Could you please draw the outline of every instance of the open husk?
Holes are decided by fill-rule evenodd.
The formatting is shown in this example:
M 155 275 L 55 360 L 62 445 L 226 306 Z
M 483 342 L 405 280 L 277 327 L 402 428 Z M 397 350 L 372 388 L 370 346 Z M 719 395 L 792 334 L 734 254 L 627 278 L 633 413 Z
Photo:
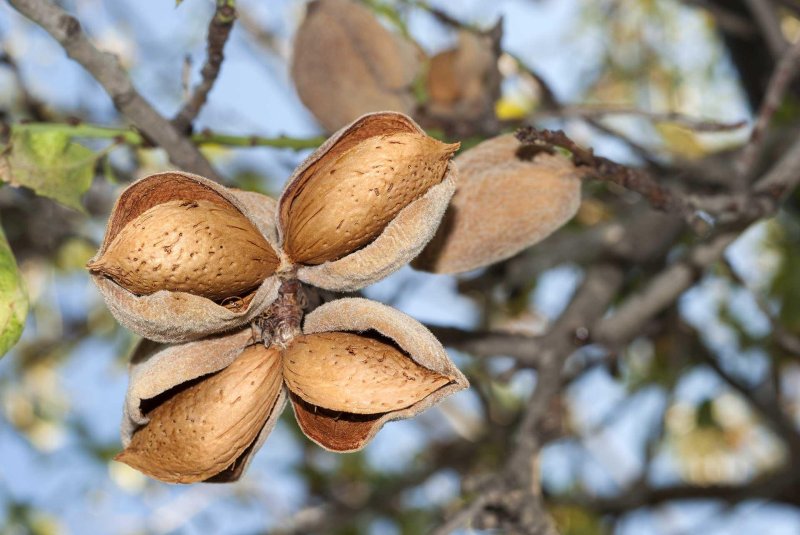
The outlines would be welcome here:
M 122 441 L 126 450 L 116 458 L 153 477 L 167 482 L 188 483 L 199 481 L 231 482 L 239 478 L 274 426 L 285 404 L 278 351 L 260 345 L 247 345 L 251 340 L 250 329 L 178 345 L 164 346 L 144 340 L 131 362 L 131 377 L 127 395 L 122 427 Z
M 291 261 L 301 266 L 298 272 L 300 280 L 328 290 L 351 291 L 375 282 L 403 266 L 419 253 L 435 231 L 453 192 L 455 169 L 449 159 L 459 145 L 446 145 L 430 138 L 409 118 L 397 113 L 383 112 L 365 115 L 333 136 L 298 167 L 290 179 L 279 201 L 279 232 L 282 247 Z
M 572 218 L 580 205 L 581 187 L 580 172 L 569 159 L 559 154 L 533 153 L 529 147 L 524 147 L 510 134 L 490 139 L 466 151 L 455 159 L 459 172 L 455 194 L 436 235 L 412 265 L 416 268 L 439 273 L 460 273 L 499 262 L 544 239 Z
M 210 334 L 234 329 L 247 323 L 267 307 L 275 299 L 279 283 L 275 276 L 266 276 L 260 284 L 246 293 L 220 302 L 187 292 L 163 290 L 144 295 L 133 293 L 96 269 L 91 275 L 113 315 L 123 326 L 144 337 L 160 342 L 180 342 L 194 339 Z M 97 254 L 89 263 L 90 267 L 98 264 L 114 240 L 123 230 L 127 224 L 154 207 L 173 201 L 191 200 L 217 206 L 226 211 L 234 211 L 250 222 L 273 248 L 275 236 L 274 221 L 254 216 L 248 206 L 256 194 L 232 191 L 208 179 L 182 172 L 168 172 L 152 175 L 130 185 L 122 194 L 113 208 L 104 240 Z M 228 269 L 231 262 L 236 263 L 238 257 L 233 252 L 228 263 L 209 276 L 237 272 Z M 248 203 L 242 202 L 238 196 L 248 199 Z M 263 197 L 268 205 L 273 202 Z M 270 271 L 264 268 L 263 273 L 267 275 Z
M 387 421 L 414 416 L 443 398 L 468 386 L 466 378 L 452 363 L 438 340 L 416 320 L 386 305 L 359 298 L 349 298 L 330 302 L 318 308 L 306 317 L 303 329 L 306 336 L 297 340 L 302 347 L 288 347 L 286 358 L 300 357 L 310 349 L 327 362 L 326 369 L 339 394 L 333 394 L 323 380 L 324 370 L 314 368 L 313 361 L 303 373 L 306 377 L 305 383 L 291 377 L 291 371 L 286 377 L 296 419 L 306 435 L 321 446 L 332 451 L 353 451 L 362 448 Z M 338 367 L 347 365 L 346 373 L 338 373 Z
M 306 17 L 295 35 L 291 71 L 292 77 L 301 100 L 328 132 L 333 132 L 366 113 L 382 110 L 392 110 L 410 114 L 413 110 L 415 103 L 411 87 L 420 66 L 421 53 L 414 44 L 384 28 L 369 9 L 351 0 L 316 0 L 308 5 Z

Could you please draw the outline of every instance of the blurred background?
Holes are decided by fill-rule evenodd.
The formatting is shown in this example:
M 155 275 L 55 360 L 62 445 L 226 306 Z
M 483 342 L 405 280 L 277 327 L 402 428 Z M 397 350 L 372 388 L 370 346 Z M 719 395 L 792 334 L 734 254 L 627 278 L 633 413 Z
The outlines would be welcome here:
M 34 124 L 58 136 L 61 157 L 32 159 L 36 172 L 67 177 L 61 189 L 0 187 L 0 218 L 24 283 L 29 309 L 21 339 L 0 362 L 0 530 L 1 534 L 120 533 L 327 533 L 426 534 L 469 502 L 474 482 L 501 469 L 537 375 L 509 355 L 468 350 L 455 336 L 448 351 L 474 385 L 414 419 L 389 423 L 363 452 L 342 455 L 326 452 L 303 437 L 288 411 L 240 483 L 173 486 L 154 481 L 110 459 L 120 450 L 118 429 L 126 386 L 127 358 L 137 339 L 113 320 L 83 267 L 98 247 L 113 200 L 129 181 L 172 167 L 166 154 L 129 128 L 102 87 L 47 34 L 4 2 L 0 6 L 0 145 Z M 572 371 L 548 413 L 553 417 L 538 459 L 544 503 L 560 532 L 567 534 L 800 534 L 800 483 L 794 437 L 800 417 L 800 217 L 795 194 L 778 214 L 749 226 L 718 261 L 696 273 L 691 284 L 646 326 L 610 353 L 588 345 L 571 357 Z M 440 81 L 427 74 L 410 77 L 408 109 L 435 136 L 462 140 L 465 146 L 525 124 L 564 129 L 573 139 L 607 157 L 707 191 L 719 191 L 733 175 L 731 151 L 745 142 L 779 60 L 800 37 L 800 2 L 733 0 L 459 0 L 455 1 L 367 0 L 355 3 L 391 35 L 413 45 L 414 61 L 433 66 L 436 57 L 452 78 Z M 626 279 L 616 302 L 642 287 L 698 240 L 694 229 L 651 219 L 653 211 L 637 194 L 588 180 L 577 218 L 548 240 L 506 263 L 456 278 L 403 269 L 363 293 L 398 308 L 428 325 L 534 336 L 545 332 L 566 307 L 590 265 L 609 256 L 603 233 L 633 225 L 650 225 L 652 232 L 627 245 L 635 250 L 668 240 L 649 258 L 619 252 Z M 340 96 L 336 72 L 355 77 L 354 56 L 312 52 L 319 68 L 292 67 L 295 36 L 308 8 L 301 0 L 240 0 L 219 76 L 193 125 L 194 139 L 227 184 L 277 196 L 290 172 L 337 122 L 302 79 L 327 92 L 326 99 L 360 100 L 357 92 Z M 98 48 L 116 53 L 138 90 L 164 117 L 173 117 L 201 77 L 209 23 L 218 7 L 211 1 L 65 0 L 59 4 L 76 17 Z M 789 86 L 766 135 L 765 169 L 797 134 L 800 87 Z M 504 533 L 505 529 L 466 521 L 456 533 Z

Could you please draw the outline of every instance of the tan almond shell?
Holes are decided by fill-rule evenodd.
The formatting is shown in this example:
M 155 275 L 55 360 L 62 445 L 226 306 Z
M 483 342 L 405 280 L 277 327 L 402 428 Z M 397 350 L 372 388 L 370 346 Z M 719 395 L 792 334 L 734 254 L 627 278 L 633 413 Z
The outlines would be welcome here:
M 291 68 L 291 74 L 301 100 L 328 132 L 333 132 L 365 113 L 382 110 L 393 110 L 411 114 L 415 104 L 411 88 L 420 64 L 421 55 L 412 43 L 386 29 L 366 7 L 350 0 L 318 0 L 309 4 L 306 17 L 295 35 Z
M 188 341 L 211 334 L 234 329 L 248 323 L 275 300 L 280 283 L 276 277 L 269 277 L 253 292 L 245 298 L 238 309 L 222 306 L 206 298 L 183 292 L 160 291 L 149 295 L 136 296 L 108 278 L 93 272 L 91 277 L 103 296 L 110 311 L 121 324 L 137 334 L 155 341 L 169 343 Z M 247 203 L 240 200 L 239 195 L 252 204 L 254 194 L 233 191 L 203 177 L 176 171 L 152 175 L 133 183 L 123 192 L 113 208 L 102 245 L 90 264 L 97 261 L 127 222 L 137 217 L 153 206 L 169 201 L 183 199 L 205 200 L 225 206 L 231 206 L 240 212 L 274 245 L 268 237 L 275 234 L 274 219 L 263 219 L 249 209 Z M 265 202 L 273 202 L 264 195 Z
M 509 134 L 490 139 L 460 154 L 455 160 L 459 170 L 455 194 L 435 237 L 412 264 L 415 268 L 438 273 L 460 273 L 489 265 L 508 258 L 544 239 L 571 219 L 577 211 L 581 198 L 581 173 L 568 158 L 558 154 L 539 153 L 531 159 L 513 135 Z
M 175 200 L 156 205 L 128 223 L 116 236 L 99 259 L 87 266 L 89 270 L 110 277 L 121 286 L 137 295 L 146 295 L 162 290 L 187 292 L 220 302 L 229 297 L 248 294 L 266 278 L 274 274 L 279 264 L 277 253 L 249 220 L 231 206 L 224 206 L 205 200 Z
M 362 141 L 337 157 L 323 158 L 315 171 L 308 174 L 292 195 L 284 199 L 285 217 L 281 219 L 284 235 L 283 250 L 294 263 L 304 265 L 317 265 L 344 257 L 374 240 L 401 210 L 443 180 L 450 159 L 459 145 L 448 145 L 426 135 L 402 132 L 386 135 L 378 135 Z
M 453 163 L 449 162 L 441 182 L 429 188 L 427 192 L 403 208 L 375 239 L 363 247 L 339 259 L 312 266 L 301 266 L 297 272 L 300 280 L 318 287 L 335 291 L 352 291 L 362 288 L 387 276 L 406 264 L 418 254 L 433 235 L 453 192 L 456 169 Z M 363 116 L 331 137 L 299 166 L 290 178 L 279 201 L 278 231 L 281 243 L 286 241 L 285 231 L 286 223 L 291 216 L 291 201 L 304 186 L 310 176 L 324 165 L 324 160 L 335 159 L 360 142 L 375 136 L 405 132 L 426 135 L 424 131 L 411 119 L 401 114 L 392 112 L 381 112 Z
M 268 419 L 282 389 L 280 350 L 257 344 L 245 348 L 233 362 L 222 370 L 187 387 L 160 404 L 148 413 L 149 423 L 133 434 L 129 444 L 115 459 L 159 480 L 174 483 L 195 483 L 217 475 L 235 463 L 254 442 Z
M 364 332 L 372 330 L 394 341 L 400 349 L 416 363 L 449 379 L 449 383 L 410 406 L 399 410 L 369 415 L 349 414 L 336 411 L 321 410 L 296 395 L 291 395 L 293 409 L 298 422 L 306 436 L 324 448 L 340 452 L 355 451 L 364 447 L 387 421 L 412 417 L 449 395 L 468 387 L 468 381 L 452 362 L 438 340 L 422 325 L 411 317 L 383 304 L 360 298 L 347 298 L 326 303 L 306 316 L 303 331 L 306 335 L 327 332 Z
M 308 403 L 330 410 L 359 414 L 376 414 L 399 410 L 414 404 L 450 382 L 448 378 L 419 365 L 394 346 L 379 340 L 348 332 L 327 332 L 305 335 L 295 338 L 284 352 L 283 373 L 287 388 Z
M 130 444 L 133 434 L 149 422 L 148 416 L 141 411 L 142 402 L 155 398 L 177 386 L 224 369 L 236 359 L 252 339 L 252 334 L 249 328 L 229 334 L 214 336 L 198 341 L 174 345 L 160 345 L 144 339 L 132 358 L 130 369 L 130 379 L 124 407 L 121 431 L 122 445 L 127 448 Z M 274 427 L 285 406 L 287 396 L 284 389 L 280 389 L 271 413 L 251 446 L 227 469 L 208 479 L 213 482 L 237 481 L 249 465 L 254 455 L 261 447 Z

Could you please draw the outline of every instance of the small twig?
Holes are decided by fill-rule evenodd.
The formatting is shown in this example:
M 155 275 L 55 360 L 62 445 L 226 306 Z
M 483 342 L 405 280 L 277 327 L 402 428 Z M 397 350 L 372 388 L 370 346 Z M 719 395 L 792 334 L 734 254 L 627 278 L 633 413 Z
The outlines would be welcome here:
M 778 58 L 783 55 L 788 46 L 787 41 L 783 34 L 780 18 L 775 7 L 770 0 L 744 0 L 755 21 L 760 28 L 760 32 L 770 51 L 774 58 Z
M 750 293 L 759 309 L 769 322 L 772 329 L 772 335 L 774 340 L 782 349 L 795 356 L 800 357 L 800 339 L 785 328 L 774 314 L 764 296 L 754 288 L 745 280 L 728 259 L 723 260 L 733 280 Z
M 685 202 L 666 188 L 657 183 L 649 174 L 642 170 L 632 168 L 595 155 L 592 149 L 586 149 L 580 146 L 572 140 L 562 131 L 540 130 L 530 127 L 524 127 L 517 132 L 517 138 L 523 143 L 541 147 L 546 150 L 550 150 L 554 147 L 559 147 L 569 151 L 576 166 L 584 166 L 589 174 L 593 178 L 609 182 L 640 194 L 656 209 L 661 211 L 681 213 L 687 216 L 692 212 Z
M 235 0 L 217 0 L 217 6 L 208 28 L 207 47 L 207 57 L 201 71 L 202 80 L 195 88 L 192 95 L 172 121 L 172 123 L 179 132 L 191 132 L 191 124 L 197 116 L 207 100 L 208 95 L 214 85 L 219 74 L 224 57 L 223 49 L 228 39 L 236 17 Z
M 742 150 L 741 154 L 736 163 L 737 169 L 741 176 L 748 176 L 753 170 L 763 152 L 765 139 L 764 135 L 774 115 L 782 101 L 789 85 L 795 78 L 800 68 L 800 39 L 785 52 L 777 66 L 769 82 L 766 93 L 748 142 Z
M 79 122 L 70 123 L 17 123 L 9 126 L 12 131 L 21 131 L 36 132 L 40 131 L 55 132 L 62 132 L 74 138 L 109 139 L 131 146 L 139 146 L 146 147 L 150 143 L 138 132 L 128 128 L 115 128 Z M 238 136 L 204 130 L 189 137 L 195 145 L 204 145 L 215 144 L 232 147 L 262 147 L 283 148 L 297 150 L 313 149 L 325 142 L 323 137 L 301 138 L 296 138 L 285 136 L 270 137 L 252 136 Z
M 634 116 L 641 117 L 655 123 L 669 122 L 683 126 L 696 132 L 727 132 L 740 129 L 747 124 L 744 120 L 728 123 L 694 118 L 677 112 L 653 112 L 634 108 L 618 107 L 586 106 L 564 106 L 556 110 L 537 112 L 536 116 L 572 117 L 597 119 L 613 115 Z
M 458 511 L 442 525 L 432 532 L 432 535 L 448 535 L 454 532 L 469 522 L 487 505 L 498 498 L 496 491 L 484 491 L 465 507 Z

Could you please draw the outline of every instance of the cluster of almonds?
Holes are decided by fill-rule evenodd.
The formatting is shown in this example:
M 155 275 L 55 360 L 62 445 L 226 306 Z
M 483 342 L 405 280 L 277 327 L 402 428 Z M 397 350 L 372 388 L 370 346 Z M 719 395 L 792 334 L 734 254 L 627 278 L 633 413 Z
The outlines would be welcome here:
M 543 154 L 532 160 L 516 155 L 520 145 L 510 136 L 497 137 L 462 154 L 461 179 L 451 158 L 458 147 L 429 138 L 412 120 L 399 113 L 383 112 L 363 116 L 334 135 L 295 170 L 278 201 L 259 194 L 229 189 L 201 177 L 178 172 L 155 174 L 130 185 L 114 206 L 101 248 L 87 266 L 113 314 L 122 324 L 145 338 L 133 356 L 122 428 L 124 451 L 116 458 L 156 479 L 169 482 L 232 481 L 238 479 L 273 427 L 288 401 L 304 434 L 326 449 L 343 452 L 361 449 L 387 421 L 412 416 L 469 384 L 432 334 L 417 321 L 385 305 L 360 298 L 341 298 L 310 309 L 307 290 L 354 291 L 380 280 L 420 255 L 416 265 L 435 272 L 457 272 L 496 262 L 543 238 L 573 215 L 579 201 L 580 182 L 573 164 L 563 157 Z

